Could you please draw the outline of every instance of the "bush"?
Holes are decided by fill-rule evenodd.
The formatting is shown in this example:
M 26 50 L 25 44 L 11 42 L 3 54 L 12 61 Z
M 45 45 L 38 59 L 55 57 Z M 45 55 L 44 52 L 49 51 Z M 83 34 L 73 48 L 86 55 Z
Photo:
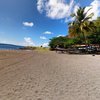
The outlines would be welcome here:
M 56 37 L 52 38 L 49 44 L 51 50 L 54 50 L 57 46 L 58 44 L 60 48 L 67 48 L 73 45 L 77 44 L 81 44 L 82 43 L 82 39 L 78 38 L 74 38 L 62 37 Z
M 49 43 L 50 49 L 54 50 L 57 46 L 58 44 L 60 48 L 64 48 L 66 43 L 68 40 L 68 38 L 64 37 L 55 37 L 51 39 Z

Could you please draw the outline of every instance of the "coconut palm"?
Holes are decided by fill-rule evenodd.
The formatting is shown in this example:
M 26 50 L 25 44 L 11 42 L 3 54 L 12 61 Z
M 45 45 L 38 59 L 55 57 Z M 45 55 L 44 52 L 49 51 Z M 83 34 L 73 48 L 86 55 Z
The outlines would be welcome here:
M 94 23 L 96 27 L 95 33 L 98 35 L 100 35 L 100 17 L 98 17 L 95 21 L 94 19 Z
M 79 30 L 80 32 L 79 28 L 78 24 L 77 24 L 74 22 L 70 23 L 69 24 L 69 37 L 74 38 L 79 36 Z
M 93 23 L 90 21 L 88 20 L 91 19 L 94 14 L 92 13 L 88 15 L 88 11 L 89 12 L 91 8 L 89 10 L 88 9 L 86 13 L 85 10 L 86 7 L 81 8 L 83 7 L 79 7 L 79 8 L 76 13 L 71 14 L 71 16 L 75 18 L 75 19 L 72 23 L 68 24 L 71 26 L 69 27 L 73 27 L 71 28 L 75 30 L 72 31 L 72 29 L 70 33 L 69 31 L 69 35 L 75 34 L 74 35 L 74 37 L 76 33 L 76 37 L 78 34 L 78 36 L 82 36 L 85 43 L 87 43 L 86 39 L 86 35 L 88 34 L 85 34 L 89 31 L 93 30 Z

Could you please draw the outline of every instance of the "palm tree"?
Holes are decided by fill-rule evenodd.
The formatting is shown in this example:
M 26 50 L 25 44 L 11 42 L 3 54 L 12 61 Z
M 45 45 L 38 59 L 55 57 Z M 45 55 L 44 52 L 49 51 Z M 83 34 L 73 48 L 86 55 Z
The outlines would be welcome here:
M 79 36 L 80 34 L 79 35 L 80 30 L 78 24 L 77 24 L 74 22 L 70 23 L 69 24 L 69 37 L 74 38 Z
M 93 30 L 93 23 L 90 21 L 88 20 L 91 19 L 94 14 L 92 13 L 88 15 L 87 15 L 89 11 L 91 8 L 86 12 L 85 13 L 85 9 L 86 7 L 81 8 L 83 7 L 79 7 L 79 8 L 76 13 L 71 14 L 71 16 L 75 18 L 75 19 L 71 24 L 70 22 L 69 27 L 73 27 L 71 28 L 75 30 L 72 31 L 71 29 L 71 33 L 69 30 L 69 35 L 75 34 L 74 35 L 74 37 L 76 33 L 76 37 L 78 34 L 78 36 L 82 36 L 85 43 L 86 44 L 87 43 L 86 39 L 86 35 L 88 34 L 85 34 L 89 31 Z
M 100 35 L 100 17 L 98 17 L 95 21 L 94 19 L 94 23 L 96 27 L 95 33 L 98 35 Z

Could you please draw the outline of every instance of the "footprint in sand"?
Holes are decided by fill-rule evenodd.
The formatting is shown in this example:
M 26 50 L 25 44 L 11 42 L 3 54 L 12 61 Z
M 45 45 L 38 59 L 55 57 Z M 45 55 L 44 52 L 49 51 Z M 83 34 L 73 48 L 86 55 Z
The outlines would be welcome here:
M 40 98 L 36 99 L 39 100 L 43 100 Z

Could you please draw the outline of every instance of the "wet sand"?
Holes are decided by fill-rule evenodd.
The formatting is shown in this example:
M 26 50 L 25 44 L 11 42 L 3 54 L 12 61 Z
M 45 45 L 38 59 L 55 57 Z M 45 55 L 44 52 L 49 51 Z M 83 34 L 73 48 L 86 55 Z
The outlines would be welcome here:
M 100 56 L 98 55 L 94 56 L 90 55 L 76 55 L 62 54 L 58 54 L 54 52 L 48 52 L 28 51 L 0 51 L 0 100 L 100 100 Z

